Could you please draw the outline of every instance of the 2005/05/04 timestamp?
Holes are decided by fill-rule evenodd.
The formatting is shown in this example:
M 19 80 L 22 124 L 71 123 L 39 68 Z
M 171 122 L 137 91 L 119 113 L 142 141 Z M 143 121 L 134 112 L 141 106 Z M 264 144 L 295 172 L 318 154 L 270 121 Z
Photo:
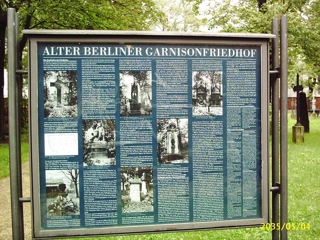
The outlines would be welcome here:
M 276 223 L 263 223 L 261 227 L 261 230 L 271 231 L 274 230 L 283 230 L 285 229 L 289 231 L 292 230 L 292 231 L 301 230 L 310 230 L 310 223 L 282 223 L 284 224 Z

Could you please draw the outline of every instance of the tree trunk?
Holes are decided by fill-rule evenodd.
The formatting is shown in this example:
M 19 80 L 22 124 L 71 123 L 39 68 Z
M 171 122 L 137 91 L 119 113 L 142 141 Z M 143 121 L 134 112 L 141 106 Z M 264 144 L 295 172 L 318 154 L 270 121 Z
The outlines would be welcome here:
M 0 58 L 0 139 L 3 140 L 5 139 L 5 114 L 4 107 L 5 109 L 4 102 L 4 92 L 3 94 L 4 86 L 4 68 L 5 44 L 5 40 L 6 22 L 0 22 L 0 56 L 3 56 L 1 57 Z
M 79 198 L 79 193 L 78 186 L 77 182 L 78 184 L 78 178 L 79 174 L 78 170 L 75 170 L 75 172 L 74 176 L 72 176 L 73 181 L 74 181 L 76 193 L 76 197 Z
M 266 0 L 257 0 L 258 4 L 258 8 L 261 13 L 262 11 L 262 5 L 266 3 Z
M 79 198 L 79 192 L 77 182 L 75 182 L 76 198 Z

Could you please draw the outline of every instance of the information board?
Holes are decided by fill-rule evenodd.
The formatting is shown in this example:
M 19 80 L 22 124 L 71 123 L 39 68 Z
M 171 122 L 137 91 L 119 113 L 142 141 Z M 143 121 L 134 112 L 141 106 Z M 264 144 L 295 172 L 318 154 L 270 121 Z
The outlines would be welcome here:
M 177 36 L 173 35 L 158 37 L 154 35 L 140 36 L 138 32 L 120 35 L 106 33 L 89 38 L 71 31 L 67 35 L 45 34 L 29 32 L 31 77 L 30 81 L 31 113 L 31 142 L 34 237 L 130 233 L 257 225 L 268 221 L 268 183 L 267 178 L 268 140 L 268 36 L 258 35 L 254 38 L 222 36 Z

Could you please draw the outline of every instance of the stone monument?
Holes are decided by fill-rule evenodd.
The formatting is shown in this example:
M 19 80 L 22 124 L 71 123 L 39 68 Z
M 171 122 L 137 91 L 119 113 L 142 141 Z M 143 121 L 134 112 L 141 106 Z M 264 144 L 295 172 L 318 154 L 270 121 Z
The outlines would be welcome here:
M 146 194 L 147 192 L 147 181 L 145 171 L 142 175 L 141 180 L 142 181 L 141 184 L 141 193 Z
M 311 118 L 314 119 L 317 117 L 316 110 L 316 94 L 317 82 L 317 78 L 313 78 L 312 87 L 309 86 L 310 91 L 311 89 L 312 95 L 312 109 Z
M 166 149 L 167 147 L 167 153 L 170 154 L 178 154 L 180 153 L 179 149 L 178 134 L 177 127 L 174 123 L 170 123 L 168 127 L 167 128 L 167 144 Z
M 130 184 L 130 198 L 132 202 L 140 202 L 141 200 L 140 194 L 140 190 L 141 180 L 138 178 L 134 178 L 129 180 Z
M 206 105 L 207 101 L 207 85 L 204 83 L 196 83 L 195 87 L 193 88 L 195 88 L 196 96 L 195 95 L 196 99 L 196 105 Z
M 222 98 L 220 90 L 220 87 L 218 83 L 214 84 L 212 84 L 211 89 L 211 105 L 216 106 L 222 107 L 221 106 L 221 102 Z
M 309 119 L 308 115 L 307 102 L 306 93 L 304 92 L 300 92 L 299 95 L 299 106 L 300 122 L 304 127 L 304 131 L 305 133 L 309 133 Z
M 131 92 L 130 109 L 130 114 L 134 116 L 138 116 L 141 115 L 141 96 L 140 87 L 135 78 L 134 81 L 131 87 Z

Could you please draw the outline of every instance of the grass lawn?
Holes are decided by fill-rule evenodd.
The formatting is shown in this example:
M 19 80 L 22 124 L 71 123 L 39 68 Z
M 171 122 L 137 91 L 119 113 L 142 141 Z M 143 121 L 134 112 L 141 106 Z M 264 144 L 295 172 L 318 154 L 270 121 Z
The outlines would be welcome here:
M 316 119 L 310 119 L 310 133 L 305 133 L 304 139 L 304 143 L 296 144 L 292 143 L 292 127 L 295 123 L 295 120 L 289 118 L 288 125 L 288 186 L 289 184 L 288 200 L 289 204 L 288 209 L 288 217 L 289 223 L 300 224 L 309 224 L 311 229 L 288 231 L 288 239 L 303 239 L 320 239 L 320 204 L 320 117 Z M 241 229 L 216 230 L 204 231 L 197 231 L 173 233 L 123 236 L 82 238 L 83 239 L 116 240 L 169 240 L 208 239 L 261 239 L 272 239 L 270 231 L 264 231 L 259 228 L 245 228 Z M 6 145 L 0 144 L 0 165 L 1 169 L 8 168 L 8 156 L 2 152 L 8 152 Z M 7 176 L 1 170 L 1 177 Z
M 10 175 L 9 153 L 9 148 L 8 144 L 4 143 L 0 143 L 0 170 L 1 168 L 0 175 L 0 179 L 5 177 L 9 177 Z M 29 160 L 29 151 L 28 134 L 23 134 L 21 137 L 21 158 L 23 163 Z

